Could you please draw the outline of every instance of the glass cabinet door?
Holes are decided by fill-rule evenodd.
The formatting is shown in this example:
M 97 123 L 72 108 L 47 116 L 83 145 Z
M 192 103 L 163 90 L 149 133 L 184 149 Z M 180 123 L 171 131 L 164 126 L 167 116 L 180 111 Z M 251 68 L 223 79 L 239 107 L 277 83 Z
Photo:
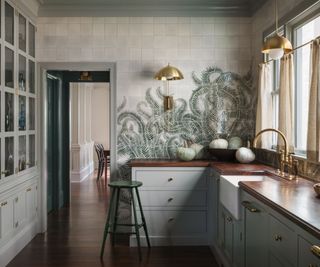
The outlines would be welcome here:
M 35 152 L 35 135 L 29 135 L 29 161 L 28 163 L 30 169 L 32 167 L 35 166 L 35 159 L 36 161 Z
M 25 52 L 26 52 L 26 18 L 20 14 L 19 15 L 19 49 L 20 49 Z
M 5 50 L 5 86 L 13 88 L 14 86 L 14 72 L 13 74 L 14 68 L 14 52 L 10 49 L 6 47 Z
M 29 92 L 31 93 L 35 93 L 35 63 L 33 61 L 29 60 Z
M 5 140 L 5 175 L 6 177 L 11 175 L 14 174 L 14 137 L 6 137 Z
M 24 96 L 19 96 L 19 116 L 18 125 L 19 131 L 22 131 L 26 130 L 26 97 Z
M 19 171 L 22 171 L 26 169 L 26 137 L 24 134 L 23 136 L 19 136 L 19 156 L 18 167 Z
M 31 97 L 29 97 L 29 130 L 35 130 L 35 99 Z
M 8 132 L 14 131 L 14 94 L 6 92 L 5 95 L 5 131 Z
M 5 4 L 5 40 L 9 43 L 13 45 L 14 43 L 14 10 L 12 6 L 10 6 L 6 1 Z
M 33 57 L 35 57 L 35 26 L 30 23 L 29 24 L 29 55 Z
M 22 91 L 26 91 L 26 58 L 24 56 L 20 55 L 19 56 L 19 89 Z

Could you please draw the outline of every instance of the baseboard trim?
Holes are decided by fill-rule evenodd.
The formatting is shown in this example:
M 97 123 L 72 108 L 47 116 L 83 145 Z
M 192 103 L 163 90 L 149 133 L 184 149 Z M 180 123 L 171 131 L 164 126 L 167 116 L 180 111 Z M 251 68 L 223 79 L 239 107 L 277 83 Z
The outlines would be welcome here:
M 38 221 L 34 220 L 35 221 L 30 222 L 30 224 L 26 226 L 17 234 L 11 239 L 2 247 L 0 249 L 0 267 L 5 267 L 9 262 L 13 260 L 16 255 L 39 233 L 38 228 Z
M 94 163 L 93 161 L 84 168 L 78 172 L 72 171 L 70 171 L 70 182 L 73 183 L 79 183 L 83 181 L 89 177 L 94 171 Z
M 151 236 L 149 237 L 151 245 L 152 246 L 208 246 L 208 240 L 206 236 L 177 236 L 173 237 L 161 236 Z M 130 247 L 136 247 L 137 245 L 137 241 L 135 236 L 131 234 L 130 239 Z M 141 246 L 147 247 L 147 244 L 145 236 L 141 236 L 140 239 Z

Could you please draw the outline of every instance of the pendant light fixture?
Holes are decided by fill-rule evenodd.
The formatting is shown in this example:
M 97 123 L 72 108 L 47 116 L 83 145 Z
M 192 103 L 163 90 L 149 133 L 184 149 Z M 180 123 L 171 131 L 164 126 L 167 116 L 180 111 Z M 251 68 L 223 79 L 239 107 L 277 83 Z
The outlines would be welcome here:
M 284 37 L 279 35 L 278 30 L 278 13 L 277 0 L 275 0 L 275 24 L 276 28 L 275 35 L 274 35 L 266 40 L 263 45 L 262 52 L 262 53 L 269 54 L 270 58 L 275 60 L 280 59 L 283 55 L 288 53 L 292 51 L 292 45 L 288 39 Z
M 175 80 L 179 80 L 184 79 L 183 75 L 179 69 L 168 64 L 167 66 L 161 69 L 155 74 L 154 79 L 159 80 L 161 80 L 165 82 L 166 91 L 166 95 L 164 97 L 164 110 L 166 111 L 171 110 L 173 109 L 174 103 L 173 97 L 170 93 L 169 86 L 169 81 Z

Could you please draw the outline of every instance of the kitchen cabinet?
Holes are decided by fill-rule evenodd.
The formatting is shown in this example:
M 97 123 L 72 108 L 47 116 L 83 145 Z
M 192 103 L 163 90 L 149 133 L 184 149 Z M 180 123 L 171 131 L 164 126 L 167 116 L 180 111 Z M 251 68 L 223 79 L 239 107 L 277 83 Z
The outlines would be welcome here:
M 132 167 L 132 179 L 143 182 L 143 186 L 139 188 L 139 191 L 151 242 L 153 246 L 162 245 L 208 245 L 208 222 L 209 218 L 208 211 L 208 196 L 209 172 L 207 168 L 197 167 L 189 167 L 185 168 L 177 167 Z M 131 245 L 135 245 L 135 237 L 131 237 Z M 142 242 L 145 238 L 143 235 Z
M 286 218 L 278 212 L 242 190 L 241 195 L 241 199 L 245 216 L 243 221 L 244 225 L 244 235 L 245 267 L 261 266 L 270 267 L 320 267 L 320 240 L 315 237 L 310 235 L 307 231 Z
M 6 238 L 6 236 L 10 235 L 12 232 L 14 228 L 13 227 L 14 223 L 13 222 L 14 218 L 13 211 L 13 199 L 12 197 L 8 197 L 3 199 L 0 201 L 0 240 L 2 240 Z

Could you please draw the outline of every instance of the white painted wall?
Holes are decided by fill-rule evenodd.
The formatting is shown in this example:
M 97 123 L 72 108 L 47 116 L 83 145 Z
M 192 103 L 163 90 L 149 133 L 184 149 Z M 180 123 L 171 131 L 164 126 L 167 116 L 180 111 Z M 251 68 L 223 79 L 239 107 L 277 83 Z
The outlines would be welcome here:
M 91 134 L 92 140 L 96 143 L 101 143 L 106 149 L 110 148 L 109 143 L 109 111 L 110 110 L 109 103 L 110 88 L 108 83 L 92 83 L 91 98 L 92 103 L 91 108 Z M 96 152 L 94 150 L 94 156 L 95 168 L 97 168 L 98 164 Z

